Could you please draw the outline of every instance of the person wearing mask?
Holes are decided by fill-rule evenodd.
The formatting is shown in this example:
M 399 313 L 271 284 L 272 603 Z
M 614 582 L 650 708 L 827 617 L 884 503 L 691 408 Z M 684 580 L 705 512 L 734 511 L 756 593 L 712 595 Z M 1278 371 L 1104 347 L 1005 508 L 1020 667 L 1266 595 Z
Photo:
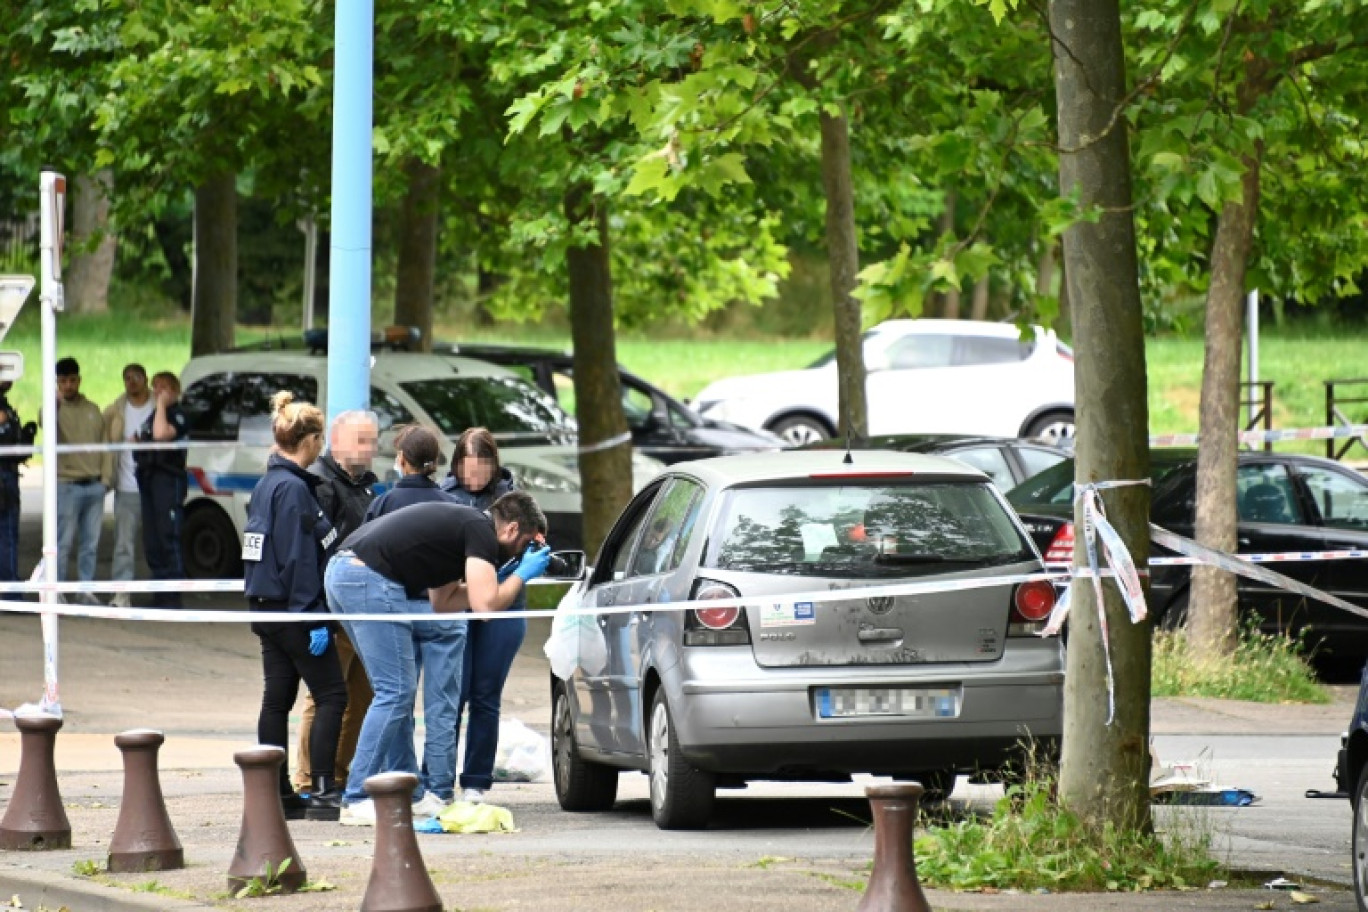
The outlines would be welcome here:
M 183 448 L 139 450 L 135 452 L 134 463 L 140 498 L 144 551 L 153 579 L 167 581 L 185 579 L 181 551 L 181 531 L 187 487 L 187 454 Z M 178 403 L 181 390 L 178 378 L 170 372 L 159 372 L 152 378 L 153 409 L 151 415 L 144 420 L 136 436 L 137 441 L 166 443 L 184 440 L 188 435 L 188 421 Z M 157 592 L 151 600 L 155 608 L 181 608 L 182 604 L 180 592 Z
M 348 410 L 336 416 L 331 426 L 327 450 L 309 468 L 309 472 L 322 480 L 314 490 L 318 503 L 337 534 L 325 557 L 331 557 L 341 542 L 364 522 L 366 510 L 375 497 L 374 486 L 378 481 L 371 468 L 378 446 L 379 428 L 375 413 L 363 410 Z M 342 719 L 334 770 L 339 787 L 345 787 L 363 717 L 373 695 L 362 663 L 345 631 L 338 626 L 333 632 L 339 663 L 347 692 L 347 704 Z M 294 783 L 297 790 L 307 792 L 312 788 L 312 766 L 309 746 L 315 712 L 312 694 L 306 693 L 301 719 Z
M 19 466 L 29 458 L 25 455 L 0 456 L 0 582 L 18 582 L 18 549 L 20 506 Z M 36 434 L 36 424 L 22 425 L 18 414 L 6 397 L 13 384 L 9 381 L 0 381 L 0 447 L 32 445 Z
M 419 772 L 412 742 L 417 673 L 411 628 L 406 621 L 347 624 L 346 615 L 506 610 L 529 580 L 546 573 L 551 550 L 542 543 L 546 530 L 545 516 L 530 495 L 514 491 L 497 500 L 487 512 L 452 502 L 417 503 L 376 518 L 351 535 L 330 562 L 324 579 L 330 607 L 340 615 L 365 663 L 375 694 L 365 719 L 344 798 L 343 824 L 375 825 L 375 808 L 362 788 L 366 778 L 383 771 Z
M 412 629 L 416 672 L 422 683 L 425 731 L 420 780 L 425 794 L 413 805 L 416 816 L 435 816 L 454 799 L 457 730 L 467 627 L 465 619 L 446 619 L 415 623 Z M 439 438 L 427 428 L 414 425 L 403 428 L 396 437 L 396 469 L 400 477 L 393 487 L 374 501 L 367 512 L 367 522 L 418 503 L 451 501 L 431 477 L 441 461 Z M 426 594 L 412 612 L 424 610 Z
M 516 655 L 526 635 L 527 623 L 523 617 L 476 621 L 468 625 L 462 669 L 461 697 L 456 729 L 458 739 L 460 715 L 467 716 L 466 739 L 460 778 L 461 800 L 480 804 L 493 783 L 493 771 L 498 742 L 502 692 Z M 500 464 L 498 447 L 493 435 L 484 427 L 466 429 L 458 440 L 450 474 L 442 483 L 442 489 L 458 501 L 481 510 L 488 509 L 495 500 L 514 489 L 512 473 Z M 524 610 L 526 603 L 526 592 L 520 592 L 509 610 Z
M 104 453 L 103 484 L 114 492 L 115 534 L 111 571 L 113 580 L 127 581 L 135 579 L 136 543 L 140 531 L 141 499 L 135 472 L 134 452 L 124 450 Z M 136 440 L 138 431 L 152 415 L 155 405 L 150 392 L 146 370 L 141 364 L 131 363 L 123 368 L 122 377 L 125 392 L 103 411 L 104 432 L 103 438 L 106 443 L 125 443 Z M 128 608 L 131 600 L 128 593 L 116 593 L 109 603 L 116 607 Z
M 315 717 L 310 736 L 310 756 L 313 762 L 311 790 L 306 798 L 292 791 L 286 761 L 280 767 L 280 792 L 287 819 L 338 820 L 342 794 L 334 777 L 333 763 L 347 697 L 322 586 L 324 552 L 337 536 L 313 494 L 321 479 L 307 471 L 323 449 L 324 414 L 312 404 L 296 403 L 288 390 L 272 397 L 272 430 L 275 443 L 266 472 L 253 491 L 243 534 L 244 590 L 251 611 L 300 613 L 317 619 L 308 621 L 252 623 L 261 645 L 264 687 L 258 723 L 259 743 L 288 748 L 288 717 L 302 679 L 315 700 Z
M 58 483 L 58 579 L 69 580 L 69 564 L 75 547 L 78 579 L 83 582 L 94 581 L 98 544 L 102 523 L 105 489 L 102 481 L 103 457 L 98 451 L 59 454 L 57 471 Z M 75 358 L 67 357 L 56 362 L 58 397 L 58 444 L 100 444 L 103 434 L 103 420 L 99 408 L 80 392 L 81 380 L 79 365 Z M 73 602 L 90 605 L 101 605 L 94 593 L 74 593 Z

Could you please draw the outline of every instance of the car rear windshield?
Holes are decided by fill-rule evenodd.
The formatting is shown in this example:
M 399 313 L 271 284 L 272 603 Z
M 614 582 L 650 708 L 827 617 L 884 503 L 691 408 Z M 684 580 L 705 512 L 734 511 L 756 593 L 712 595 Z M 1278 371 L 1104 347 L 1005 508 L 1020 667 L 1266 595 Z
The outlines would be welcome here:
M 1035 554 L 987 483 L 938 482 L 901 485 L 778 486 L 735 489 L 725 499 L 722 513 L 703 562 L 709 568 L 802 576 L 874 579 L 927 575 L 1030 560 Z
M 549 397 L 526 382 L 510 377 L 467 377 L 431 379 L 401 383 L 403 390 L 412 397 L 447 436 L 456 436 L 468 428 L 478 426 L 488 428 L 501 443 L 525 445 L 568 442 L 573 438 L 574 430 L 565 415 Z

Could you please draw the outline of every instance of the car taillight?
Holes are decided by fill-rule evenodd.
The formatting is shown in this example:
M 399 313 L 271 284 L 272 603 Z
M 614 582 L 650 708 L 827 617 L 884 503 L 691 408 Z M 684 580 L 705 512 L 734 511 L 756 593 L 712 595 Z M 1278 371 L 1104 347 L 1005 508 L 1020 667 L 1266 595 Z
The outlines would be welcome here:
M 1047 563 L 1071 563 L 1073 559 L 1074 545 L 1074 525 L 1070 522 L 1066 522 L 1057 531 L 1046 552 L 1044 559 Z
M 684 646 L 696 646 L 745 645 L 751 643 L 749 629 L 743 609 L 735 606 L 691 609 L 685 615 Z M 695 583 L 692 600 L 733 599 L 740 597 L 738 591 L 732 586 L 712 580 L 700 579 Z
M 1034 580 L 1018 585 L 1014 591 L 1008 629 L 1008 636 L 1023 636 L 1036 635 L 1042 630 L 1056 603 L 1056 591 L 1054 585 L 1046 580 Z

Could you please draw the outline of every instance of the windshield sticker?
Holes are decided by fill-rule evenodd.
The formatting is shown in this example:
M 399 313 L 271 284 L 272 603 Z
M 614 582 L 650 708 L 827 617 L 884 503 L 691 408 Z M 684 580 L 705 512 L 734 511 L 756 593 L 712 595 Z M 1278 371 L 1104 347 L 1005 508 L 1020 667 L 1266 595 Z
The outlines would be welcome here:
M 774 603 L 762 606 L 760 622 L 761 627 L 783 627 L 815 624 L 815 613 L 814 602 L 798 602 L 796 603 Z

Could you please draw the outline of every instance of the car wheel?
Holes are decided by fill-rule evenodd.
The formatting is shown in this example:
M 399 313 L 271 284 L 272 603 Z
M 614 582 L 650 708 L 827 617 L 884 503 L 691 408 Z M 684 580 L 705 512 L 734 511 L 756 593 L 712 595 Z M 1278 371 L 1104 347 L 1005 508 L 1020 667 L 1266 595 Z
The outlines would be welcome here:
M 766 427 L 793 446 L 803 446 L 827 439 L 830 435 L 829 429 L 818 419 L 806 416 L 791 416 L 772 423 Z
M 1352 870 L 1354 891 L 1358 909 L 1362 912 L 1368 912 L 1368 763 L 1360 773 L 1353 798 L 1352 857 L 1353 861 Z
M 1069 443 L 1075 436 L 1075 416 L 1073 412 L 1061 410 L 1046 413 L 1034 419 L 1026 426 L 1023 436 L 1047 441 L 1054 444 Z
M 217 506 L 207 505 L 186 513 L 182 532 L 182 550 L 185 573 L 191 579 L 220 579 L 241 577 L 243 570 L 241 559 L 241 541 L 229 517 Z
M 701 829 L 707 825 L 715 799 L 716 781 L 714 774 L 696 769 L 682 756 L 663 688 L 653 698 L 649 730 L 650 787 L 652 816 L 660 829 Z
M 1159 620 L 1159 629 L 1168 632 L 1175 632 L 1186 629 L 1188 623 L 1190 590 L 1186 589 L 1171 600 L 1164 613 Z
M 584 812 L 611 810 L 615 802 L 619 778 L 618 771 L 614 768 L 584 760 L 579 757 L 574 735 L 574 721 L 565 684 L 559 684 L 554 690 L 552 736 L 553 772 L 554 785 L 559 804 L 566 811 Z

